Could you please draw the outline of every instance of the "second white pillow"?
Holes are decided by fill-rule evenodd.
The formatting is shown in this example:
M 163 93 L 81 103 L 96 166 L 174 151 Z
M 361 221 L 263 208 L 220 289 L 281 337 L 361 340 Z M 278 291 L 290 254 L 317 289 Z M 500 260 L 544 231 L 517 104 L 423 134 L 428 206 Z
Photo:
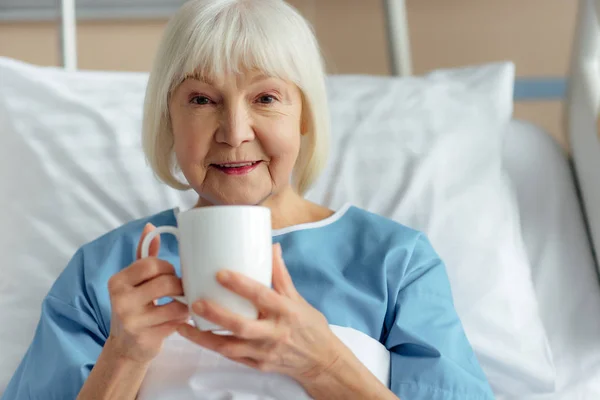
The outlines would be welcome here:
M 329 80 L 330 103 L 333 119 L 332 152 L 329 167 L 309 196 L 313 200 L 336 208 L 347 202 L 386 216 L 426 233 L 447 266 L 456 308 L 479 360 L 496 394 L 519 395 L 550 392 L 554 390 L 555 372 L 549 346 L 539 313 L 528 261 L 521 236 L 517 206 L 501 167 L 502 134 L 511 118 L 514 77 L 514 65 L 507 63 L 435 72 L 423 78 L 333 77 Z

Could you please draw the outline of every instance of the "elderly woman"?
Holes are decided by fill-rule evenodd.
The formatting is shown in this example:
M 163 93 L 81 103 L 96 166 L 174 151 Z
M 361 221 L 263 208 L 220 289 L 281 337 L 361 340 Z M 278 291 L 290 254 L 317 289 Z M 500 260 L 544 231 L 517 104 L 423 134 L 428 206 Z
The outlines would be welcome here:
M 213 396 L 217 379 L 227 379 L 228 370 L 205 363 L 209 353 L 243 368 L 257 382 L 274 374 L 296 385 L 301 391 L 264 394 L 260 398 L 299 399 L 489 399 L 493 397 L 456 314 L 444 266 L 423 234 L 352 206 L 335 212 L 302 198 L 317 177 L 325 161 L 329 125 L 323 65 L 316 40 L 306 21 L 283 0 L 194 0 L 185 4 L 168 23 L 147 87 L 143 126 L 143 145 L 148 161 L 161 180 L 178 189 L 193 189 L 198 195 L 197 207 L 216 205 L 261 205 L 271 209 L 274 247 L 273 289 L 236 273 L 218 273 L 217 280 L 225 287 L 255 302 L 260 311 L 259 320 L 247 320 L 214 303 L 199 299 L 191 311 L 233 332 L 230 337 L 199 331 L 188 324 L 188 307 L 165 298 L 182 294 L 177 243 L 171 236 L 152 242 L 149 258 L 140 259 L 138 242 L 157 225 L 177 225 L 173 209 L 125 225 L 80 248 L 48 293 L 34 340 L 4 394 L 4 399 L 66 399 L 237 398 L 234 394 Z M 364 338 L 375 342 L 386 354 L 383 377 L 365 363 Z M 353 328 L 364 339 L 343 342 L 331 327 Z

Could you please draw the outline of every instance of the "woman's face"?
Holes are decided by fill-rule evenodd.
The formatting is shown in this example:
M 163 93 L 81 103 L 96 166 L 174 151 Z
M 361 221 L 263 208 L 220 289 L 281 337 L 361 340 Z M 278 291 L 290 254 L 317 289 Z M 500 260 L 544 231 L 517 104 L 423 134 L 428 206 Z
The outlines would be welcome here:
M 212 204 L 258 204 L 284 189 L 289 188 L 291 174 L 299 152 L 301 132 L 302 96 L 299 89 L 295 84 L 276 78 L 266 76 L 258 72 L 250 72 L 240 75 L 228 75 L 214 81 L 209 81 L 199 78 L 188 78 L 174 91 L 169 102 L 169 109 L 174 138 L 175 153 L 179 166 L 191 186 L 200 196 L 202 202 Z

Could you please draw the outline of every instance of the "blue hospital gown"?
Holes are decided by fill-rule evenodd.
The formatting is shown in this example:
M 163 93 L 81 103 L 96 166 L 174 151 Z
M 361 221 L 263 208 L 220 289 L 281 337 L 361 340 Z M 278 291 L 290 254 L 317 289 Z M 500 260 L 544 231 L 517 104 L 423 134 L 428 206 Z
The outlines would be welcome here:
M 379 341 L 390 351 L 390 389 L 403 400 L 474 400 L 493 399 L 492 393 L 464 332 L 453 305 L 450 287 L 444 265 L 424 235 L 390 220 L 355 207 L 347 207 L 321 223 L 300 225 L 274 232 L 273 241 L 281 244 L 286 265 L 298 290 L 308 302 L 323 313 L 330 324 L 353 328 Z M 131 222 L 80 248 L 52 287 L 42 304 L 42 313 L 33 341 L 8 386 L 2 400 L 52 400 L 75 399 L 99 355 L 110 331 L 110 302 L 107 286 L 109 278 L 135 261 L 137 245 L 143 228 L 149 221 L 156 226 L 177 225 L 174 209 L 147 218 Z M 159 257 L 172 263 L 179 273 L 179 259 L 176 239 L 170 235 L 163 235 Z

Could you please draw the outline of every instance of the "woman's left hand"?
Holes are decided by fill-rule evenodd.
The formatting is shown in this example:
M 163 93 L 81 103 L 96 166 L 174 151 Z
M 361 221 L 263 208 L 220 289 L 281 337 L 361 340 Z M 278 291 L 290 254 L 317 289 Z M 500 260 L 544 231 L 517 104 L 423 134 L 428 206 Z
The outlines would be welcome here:
M 282 258 L 280 244 L 273 246 L 273 290 L 241 274 L 229 271 L 220 271 L 216 276 L 220 284 L 252 302 L 259 311 L 259 318 L 255 320 L 248 319 L 232 312 L 208 300 L 201 300 L 193 304 L 192 311 L 198 315 L 232 332 L 234 336 L 223 336 L 201 331 L 184 323 L 178 330 L 181 335 L 201 346 L 217 352 L 230 359 L 262 371 L 282 373 L 293 378 L 302 384 L 311 382 L 315 378 L 328 370 L 350 351 L 330 329 L 325 316 L 309 304 L 296 290 Z

